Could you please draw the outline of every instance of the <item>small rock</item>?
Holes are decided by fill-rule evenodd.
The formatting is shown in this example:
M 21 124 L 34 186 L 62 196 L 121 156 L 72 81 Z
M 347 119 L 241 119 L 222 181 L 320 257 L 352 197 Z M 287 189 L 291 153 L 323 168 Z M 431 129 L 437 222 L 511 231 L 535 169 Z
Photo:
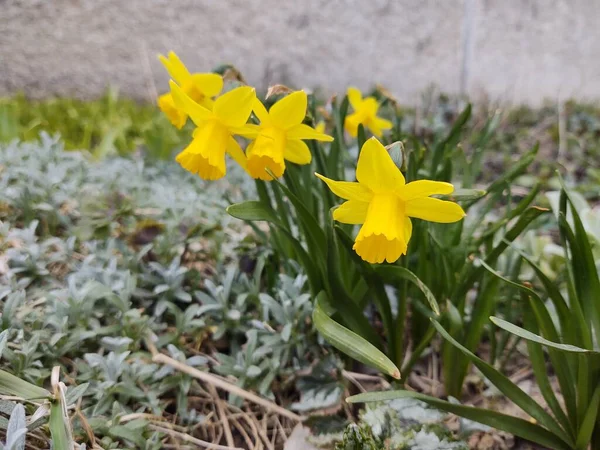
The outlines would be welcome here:
M 307 442 L 307 438 L 311 435 L 310 430 L 306 427 L 299 423 L 294 429 L 292 433 L 286 442 L 284 446 L 284 450 L 320 450 Z

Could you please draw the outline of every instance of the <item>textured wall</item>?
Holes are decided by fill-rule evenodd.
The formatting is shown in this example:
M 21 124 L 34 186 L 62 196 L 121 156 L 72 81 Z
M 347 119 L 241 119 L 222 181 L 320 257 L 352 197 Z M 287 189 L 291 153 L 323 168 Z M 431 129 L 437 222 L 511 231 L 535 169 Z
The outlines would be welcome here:
M 312 0 L 293 1 L 275 0 L 0 0 L 0 95 L 24 89 L 31 96 L 72 95 L 87 97 L 100 95 L 110 83 L 131 96 L 149 99 L 167 87 L 167 77 L 155 57 L 156 53 L 174 49 L 192 70 L 205 71 L 223 62 L 234 63 L 251 83 L 262 87 L 270 83 L 286 82 L 301 87 L 323 87 L 328 90 L 340 90 L 351 84 L 364 88 L 377 82 L 386 85 L 404 102 L 414 102 L 427 87 L 434 85 L 449 93 L 465 92 L 477 96 L 488 94 L 496 100 L 537 103 L 543 99 L 560 97 L 600 98 L 600 0 Z

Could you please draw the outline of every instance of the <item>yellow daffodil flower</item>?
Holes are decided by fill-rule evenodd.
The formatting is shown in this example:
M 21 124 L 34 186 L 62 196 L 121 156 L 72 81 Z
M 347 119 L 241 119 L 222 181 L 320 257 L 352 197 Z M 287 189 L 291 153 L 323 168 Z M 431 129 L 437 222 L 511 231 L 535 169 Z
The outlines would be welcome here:
M 382 130 L 391 129 L 393 124 L 388 120 L 377 117 L 379 106 L 376 99 L 373 97 L 362 98 L 361 92 L 356 88 L 350 87 L 347 92 L 348 99 L 350 104 L 355 111 L 346 117 L 345 122 L 345 128 L 352 137 L 356 137 L 358 133 L 358 128 L 359 124 L 363 124 L 363 126 L 369 129 L 376 137 L 382 137 Z
M 167 57 L 159 54 L 159 59 L 165 67 L 171 77 L 191 99 L 208 109 L 212 109 L 213 103 L 212 98 L 219 94 L 223 87 L 223 80 L 220 74 L 212 73 L 197 73 L 191 74 L 175 53 L 171 51 Z M 173 125 L 179 129 L 184 126 L 189 115 L 177 107 L 170 92 L 162 95 L 158 99 L 158 106 L 167 116 Z
M 254 88 L 245 86 L 236 88 L 224 94 L 216 99 L 212 111 L 197 103 L 189 96 L 175 83 L 170 81 L 171 91 L 176 107 L 186 113 L 198 127 L 194 132 L 192 142 L 175 159 L 187 170 L 207 180 L 215 180 L 223 177 L 226 172 L 225 156 L 227 152 L 242 168 L 246 168 L 246 156 L 232 135 L 237 134 L 251 138 L 256 137 L 258 132 L 256 126 L 246 124 L 251 113 L 253 104 L 256 97 Z
M 374 137 L 365 142 L 360 154 L 356 172 L 357 182 L 334 181 L 319 174 L 315 174 L 327 184 L 333 193 L 347 201 L 334 210 L 333 218 L 340 222 L 350 224 L 362 224 L 354 244 L 353 248 L 362 259 L 371 263 L 394 262 L 402 255 L 406 253 L 412 230 L 411 217 L 439 223 L 449 223 L 461 220 L 466 214 L 458 204 L 429 197 L 432 195 L 453 193 L 454 187 L 451 183 L 425 180 L 419 180 L 406 184 L 404 177 L 382 144 Z
M 277 177 L 282 176 L 285 170 L 285 160 L 301 165 L 310 163 L 312 157 L 309 149 L 302 139 L 313 139 L 321 141 L 333 141 L 332 137 L 319 132 L 307 125 L 302 123 L 305 117 L 307 108 L 307 94 L 303 91 L 295 91 L 277 102 L 267 111 L 261 101 L 256 98 L 253 109 L 260 122 L 258 137 L 247 147 L 247 171 L 254 178 L 271 181 L 272 177 L 266 172 L 267 168 Z

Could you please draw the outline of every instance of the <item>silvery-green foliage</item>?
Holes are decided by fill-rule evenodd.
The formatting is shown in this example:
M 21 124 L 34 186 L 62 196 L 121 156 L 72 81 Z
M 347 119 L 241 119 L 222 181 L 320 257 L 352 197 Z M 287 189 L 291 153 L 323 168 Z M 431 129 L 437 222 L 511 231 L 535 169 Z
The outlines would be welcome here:
M 257 352 L 258 344 L 258 335 L 256 330 L 251 330 L 246 333 L 247 340 L 243 347 L 242 351 L 238 351 L 234 352 L 230 355 L 222 354 L 217 355 L 220 365 L 215 368 L 217 372 L 222 374 L 236 377 L 238 381 L 238 385 L 255 390 L 268 397 L 273 397 L 270 388 L 272 382 L 277 374 L 279 367 L 279 362 L 274 359 L 265 358 L 263 354 Z M 230 395 L 230 401 L 236 404 L 241 404 L 240 399 Z
M 145 291 L 145 295 L 150 298 L 158 299 L 159 301 L 156 307 L 155 314 L 159 316 L 162 314 L 164 302 L 181 302 L 190 303 L 192 299 L 191 294 L 185 288 L 186 275 L 189 269 L 181 265 L 181 261 L 179 257 L 175 257 L 166 267 L 154 261 L 148 263 L 147 267 L 141 278 L 144 286 L 153 287 Z
M 20 404 L 17 404 L 14 408 L 9 419 L 6 431 L 6 442 L 0 447 L 4 450 L 24 450 L 27 431 L 25 411 L 24 407 Z
M 261 354 L 268 355 L 273 359 L 279 361 L 282 368 L 287 366 L 296 371 L 303 368 L 303 364 L 313 358 L 318 358 L 322 352 L 322 347 L 318 341 L 318 335 L 312 324 L 311 318 L 312 310 L 312 302 L 306 286 L 306 276 L 300 274 L 294 278 L 282 273 L 279 278 L 279 283 L 273 296 L 266 293 L 259 294 L 261 304 L 263 312 L 263 322 L 254 324 L 258 330 L 261 346 L 257 351 Z
M 0 157 L 0 164 L 11 169 L 0 172 L 0 202 L 4 202 L 13 207 L 21 219 L 27 223 L 34 219 L 42 219 L 51 229 L 70 224 L 70 218 L 61 207 L 76 197 L 80 186 L 85 179 L 86 173 L 86 161 L 82 154 L 68 152 L 64 152 L 59 140 L 42 132 L 39 143 L 22 143 L 14 142 L 3 148 Z
M 251 274 L 235 269 L 238 244 L 248 236 L 242 224 L 226 215 L 224 195 L 239 201 L 245 189 L 254 189 L 246 180 L 242 190 L 230 190 L 226 182 L 207 183 L 183 171 L 176 163 L 146 164 L 137 159 L 112 158 L 97 162 L 80 153 L 64 152 L 59 141 L 44 134 L 39 143 L 13 143 L 0 149 L 0 332 L 1 368 L 35 384 L 48 386 L 52 366 L 60 365 L 66 381 L 68 404 L 78 402 L 102 448 L 161 448 L 161 436 L 148 430 L 144 422 L 120 423 L 121 416 L 138 412 L 162 415 L 168 410 L 176 413 L 181 423 L 195 425 L 204 419 L 191 400 L 198 389 L 191 377 L 165 365 L 154 364 L 146 343 L 150 339 L 160 351 L 196 369 L 216 371 L 236 377 L 239 384 L 271 397 L 271 383 L 277 376 L 292 376 L 296 368 L 307 367 L 317 355 L 310 350 L 315 336 L 309 321 L 311 312 L 303 277 L 281 277 L 274 292 L 270 287 L 278 272 L 270 272 L 267 284 L 265 256 L 255 242 L 248 244 L 254 270 Z M 229 346 L 219 356 L 211 346 L 218 341 Z M 201 348 L 213 358 L 201 357 L 196 350 L 206 341 L 209 349 Z M 75 436 L 86 436 L 78 421 L 74 420 Z M 37 426 L 45 425 L 48 415 L 35 418 Z M 197 261 L 206 261 L 209 271 L 193 264 Z M 260 300 L 260 293 L 268 293 L 273 302 Z M 285 326 L 288 319 L 294 321 L 294 327 Z
M 29 224 L 27 228 L 21 229 L 15 228 L 10 230 L 7 237 L 8 241 L 11 242 L 11 247 L 6 250 L 6 258 L 9 269 L 8 276 L 11 277 L 17 275 L 22 278 L 26 278 L 30 282 L 43 279 L 50 274 L 49 270 L 50 264 L 66 261 L 69 257 L 73 250 L 75 242 L 73 238 L 63 241 L 62 239 L 53 237 L 44 240 L 39 239 L 36 233 L 39 223 L 36 219 Z
M 251 294 L 246 286 L 250 283 L 244 273 L 240 274 L 236 268 L 228 268 L 221 284 L 217 285 L 210 279 L 205 280 L 205 286 L 206 292 L 197 290 L 194 294 L 200 305 L 196 312 L 197 316 L 203 318 L 206 323 L 216 327 L 212 334 L 214 339 L 219 340 L 227 334 L 234 339 L 233 345 L 235 345 L 236 339 L 243 335 L 245 331 L 249 329 L 252 318 L 251 314 L 258 304 L 256 296 Z
M 87 410 L 91 417 L 107 414 L 116 404 L 123 406 L 118 407 L 127 413 L 126 405 L 133 400 L 147 407 L 156 414 L 161 410 L 158 397 L 161 391 L 148 393 L 141 387 L 152 382 L 154 374 L 157 370 L 157 365 L 149 364 L 143 360 L 141 355 L 133 354 L 129 351 L 111 352 L 104 356 L 97 353 L 86 353 L 83 361 L 79 361 L 77 366 L 82 381 L 88 381 L 90 385 L 89 391 L 95 401 L 91 404 Z
M 8 339 L 8 330 L 4 330 L 4 331 L 0 333 L 0 358 L 2 358 L 2 355 L 7 343 Z
M 20 305 L 24 304 L 26 295 L 24 290 L 12 291 L 10 289 L 6 289 L 0 294 L 0 298 L 3 302 L 2 316 L 2 328 L 5 330 L 9 328 L 11 324 L 15 319 L 16 312 Z

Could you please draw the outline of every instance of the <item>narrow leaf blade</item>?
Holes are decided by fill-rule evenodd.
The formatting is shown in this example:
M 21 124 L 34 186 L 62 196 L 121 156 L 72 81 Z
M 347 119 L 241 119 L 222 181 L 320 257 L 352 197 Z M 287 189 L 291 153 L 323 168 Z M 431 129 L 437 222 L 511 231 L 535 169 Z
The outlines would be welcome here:
M 387 401 L 402 398 L 414 398 L 445 411 L 510 433 L 551 449 L 562 450 L 569 450 L 573 448 L 553 433 L 540 426 L 519 418 L 489 410 L 456 404 L 415 392 L 409 391 L 386 391 L 360 394 L 347 398 L 347 402 L 354 403 Z
M 600 353 L 592 350 L 585 349 L 569 344 L 563 344 L 551 341 L 511 323 L 500 318 L 493 316 L 489 318 L 495 325 L 511 333 L 527 340 L 560 350 L 573 353 L 581 353 L 593 355 L 600 355 Z
M 0 370 L 0 394 L 19 397 L 28 400 L 49 398 L 50 393 L 46 390 L 21 379 L 7 372 Z
M 323 336 L 330 343 L 339 350 L 356 360 L 375 368 L 397 379 L 400 379 L 400 371 L 392 361 L 384 354 L 374 346 L 357 334 L 339 324 L 324 313 L 317 303 L 313 311 L 313 321 L 317 329 Z

